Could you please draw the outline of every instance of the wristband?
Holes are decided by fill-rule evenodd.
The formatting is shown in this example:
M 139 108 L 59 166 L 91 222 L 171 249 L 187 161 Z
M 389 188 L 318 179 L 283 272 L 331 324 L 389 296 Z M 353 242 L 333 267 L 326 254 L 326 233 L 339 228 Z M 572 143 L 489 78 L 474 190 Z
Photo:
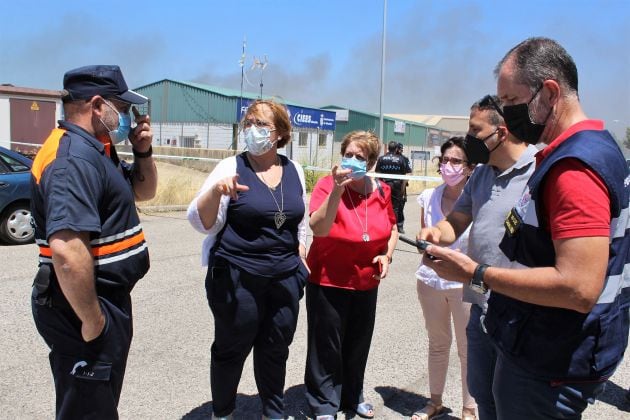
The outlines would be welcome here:
M 133 156 L 139 158 L 147 158 L 151 157 L 153 152 L 152 149 L 152 144 L 146 152 L 139 152 L 132 147 Z
M 489 265 L 485 264 L 480 264 L 475 268 L 473 276 L 470 281 L 469 285 L 471 289 L 478 293 L 483 294 L 487 293 L 488 289 L 487 285 L 484 283 L 483 279 L 485 272 Z

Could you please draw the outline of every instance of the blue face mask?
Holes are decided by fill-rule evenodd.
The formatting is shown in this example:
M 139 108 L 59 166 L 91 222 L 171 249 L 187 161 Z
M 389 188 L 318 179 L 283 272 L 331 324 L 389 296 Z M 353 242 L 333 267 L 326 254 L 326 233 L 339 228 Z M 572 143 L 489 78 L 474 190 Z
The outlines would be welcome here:
M 358 160 L 354 155 L 352 158 L 342 157 L 341 166 L 342 169 L 350 169 L 353 171 L 348 175 L 353 179 L 359 179 L 363 178 L 366 174 L 367 170 L 367 162 Z
M 245 128 L 244 133 L 245 140 L 248 152 L 256 156 L 264 154 L 273 148 L 273 143 L 270 139 L 272 130 L 268 128 L 259 128 L 253 125 L 251 127 Z
M 114 130 L 110 130 L 105 123 L 101 120 L 104 126 L 109 130 L 109 134 L 110 138 L 114 144 L 116 144 L 128 139 L 131 129 L 131 116 L 127 113 L 122 113 L 120 112 L 106 101 L 104 102 L 117 113 L 119 121 L 118 128 Z

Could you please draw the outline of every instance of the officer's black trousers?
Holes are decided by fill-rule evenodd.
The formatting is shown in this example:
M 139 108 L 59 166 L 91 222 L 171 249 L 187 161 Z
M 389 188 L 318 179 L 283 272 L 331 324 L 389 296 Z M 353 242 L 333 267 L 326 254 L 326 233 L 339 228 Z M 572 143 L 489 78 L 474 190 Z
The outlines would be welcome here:
M 32 310 L 36 326 L 40 334 L 51 349 L 49 356 L 56 392 L 56 419 L 118 419 L 117 407 L 121 392 L 129 349 L 132 337 L 132 324 L 131 301 L 128 292 L 113 298 L 98 297 L 107 323 L 101 335 L 88 343 L 84 342 L 81 335 L 81 323 L 60 292 L 45 304 L 38 303 L 35 289 L 32 301 Z
M 392 205 L 397 221 L 397 225 L 399 229 L 403 227 L 405 218 L 404 217 L 404 210 L 405 200 L 404 196 L 396 197 L 392 194 Z
M 214 416 L 226 416 L 235 410 L 237 388 L 241 377 L 244 363 L 253 347 L 254 353 L 254 373 L 257 386 L 262 403 L 264 415 L 270 418 L 284 418 L 284 389 L 287 357 L 297 324 L 299 304 L 308 275 L 306 268 L 302 263 L 296 273 L 281 278 L 271 279 L 249 274 L 221 258 L 216 258 L 206 277 L 206 288 L 209 304 L 214 317 L 215 335 L 211 350 L 211 363 L 210 374 Z
M 353 410 L 358 404 L 363 402 L 363 381 L 374 327 L 378 288 L 362 292 L 332 287 L 325 287 L 309 283 L 306 288 L 306 300 L 308 324 L 308 346 L 305 379 L 307 401 L 314 417 L 320 415 L 334 415 L 340 410 Z

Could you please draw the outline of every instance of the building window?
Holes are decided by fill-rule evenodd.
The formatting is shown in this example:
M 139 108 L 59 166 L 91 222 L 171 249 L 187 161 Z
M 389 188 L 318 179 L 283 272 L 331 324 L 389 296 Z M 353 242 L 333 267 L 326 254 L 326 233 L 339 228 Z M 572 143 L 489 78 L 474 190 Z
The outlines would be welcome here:
M 321 147 L 326 147 L 327 141 L 327 134 L 319 134 L 318 139 L 318 146 Z
M 181 136 L 181 147 L 192 148 L 196 147 L 195 146 L 195 142 L 196 138 L 195 136 Z
M 306 147 L 308 142 L 308 133 L 304 132 L 299 132 L 298 146 L 301 147 Z

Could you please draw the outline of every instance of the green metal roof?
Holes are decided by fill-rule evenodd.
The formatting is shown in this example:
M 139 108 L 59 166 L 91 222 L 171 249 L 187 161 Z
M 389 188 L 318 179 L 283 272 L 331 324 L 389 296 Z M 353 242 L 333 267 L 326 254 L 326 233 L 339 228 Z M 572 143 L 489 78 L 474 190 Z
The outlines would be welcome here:
M 133 89 L 150 98 L 151 103 L 151 117 L 153 122 L 191 123 L 228 124 L 236 124 L 238 100 L 241 96 L 240 90 L 218 87 L 200 83 L 165 79 Z M 420 123 L 384 116 L 384 142 L 398 141 L 406 145 L 425 145 L 429 126 Z M 349 122 L 337 121 L 334 137 L 335 141 L 339 141 L 349 132 L 355 130 L 370 130 L 378 133 L 380 116 L 377 114 L 349 109 Z M 334 110 L 347 108 L 331 105 L 319 108 L 284 100 L 284 98 L 263 95 L 263 99 L 273 99 L 287 105 L 304 108 Z M 395 121 L 401 121 L 405 123 L 405 133 L 394 133 Z M 243 91 L 242 97 L 246 99 L 258 99 L 260 94 Z
M 228 97 L 236 98 L 240 98 L 241 94 L 240 90 L 231 89 L 222 87 L 213 86 L 211 85 L 193 82 L 179 81 L 174 80 L 173 82 L 182 84 L 197 88 L 205 91 L 214 93 L 222 95 Z M 241 97 L 248 99 L 258 99 L 260 94 L 245 91 L 244 90 Z M 271 99 L 272 97 L 266 95 L 262 95 L 264 99 Z
M 189 85 L 204 90 L 217 93 L 229 97 L 240 98 L 241 94 L 240 90 L 218 87 L 200 83 L 176 81 L 176 82 Z M 270 99 L 286 105 L 290 105 L 296 107 L 314 109 L 322 109 L 324 108 L 303 104 L 288 100 L 280 96 L 266 95 L 262 94 L 262 99 Z M 242 97 L 246 99 L 260 99 L 260 93 L 242 91 Z
M 153 83 L 133 89 L 140 92 L 145 91 L 156 85 L 167 83 L 175 85 L 187 86 L 193 88 L 212 94 L 220 95 L 229 98 L 237 99 L 241 97 L 247 99 L 260 99 L 260 93 L 243 91 L 241 96 L 240 90 L 221 87 L 200 83 L 168 79 L 164 79 Z M 289 105 L 302 108 L 317 109 L 322 109 L 322 108 L 286 100 L 285 98 L 278 96 L 266 95 L 262 94 L 262 99 L 271 99 L 283 104 Z
M 429 126 L 416 122 L 383 116 L 383 137 L 382 141 L 386 144 L 390 141 L 396 141 L 402 143 L 406 146 L 425 146 L 426 142 Z M 343 137 L 350 132 L 356 130 L 369 130 L 379 134 L 380 122 L 380 115 L 378 114 L 348 109 L 349 117 L 347 122 L 341 121 L 337 121 L 334 136 L 334 141 L 338 142 L 342 141 Z M 400 121 L 405 123 L 405 133 L 394 133 L 395 121 Z M 324 109 L 332 110 L 347 109 L 334 105 L 329 105 L 321 108 Z
M 188 83 L 184 83 L 167 79 L 133 89 L 148 97 L 151 104 L 151 117 L 154 122 L 190 123 L 231 124 L 236 123 L 237 99 Z

